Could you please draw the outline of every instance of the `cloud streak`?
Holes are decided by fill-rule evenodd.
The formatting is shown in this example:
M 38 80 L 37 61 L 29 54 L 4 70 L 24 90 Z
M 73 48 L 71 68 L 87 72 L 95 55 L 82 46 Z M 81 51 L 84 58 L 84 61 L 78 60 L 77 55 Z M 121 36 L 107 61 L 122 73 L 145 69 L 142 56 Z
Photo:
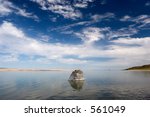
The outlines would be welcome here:
M 79 8 L 87 8 L 88 7 L 88 3 L 96 1 L 94 0 L 74 0 L 73 6 Z
M 135 24 L 131 26 L 141 29 L 146 27 L 149 28 L 150 24 L 150 15 L 140 15 L 136 17 L 133 17 L 126 15 L 120 19 L 120 21 L 127 22 L 132 22 Z M 138 26 L 137 27 L 137 25 L 138 25 Z
M 115 14 L 113 13 L 107 12 L 109 13 L 105 13 L 100 15 L 96 14 L 94 15 L 90 15 L 90 19 L 85 21 L 81 21 L 76 23 L 74 23 L 67 25 L 59 27 L 54 28 L 49 31 L 55 31 L 59 30 L 60 32 L 60 30 L 64 32 L 65 31 L 78 26 L 89 26 L 93 24 L 100 23 L 102 21 L 111 20 L 109 19 L 114 19 L 115 18 Z
M 99 22 L 103 20 L 109 20 L 113 18 L 115 18 L 115 14 L 113 13 L 107 12 L 109 13 L 101 14 L 103 15 L 98 14 L 92 15 L 91 18 L 94 22 Z
M 81 8 L 84 9 L 88 7 L 89 3 L 91 3 L 95 1 L 96 0 L 75 0 L 71 1 L 67 0 L 69 1 L 65 0 L 29 0 L 36 3 L 39 5 L 40 5 L 41 9 L 44 10 L 50 11 L 52 12 L 60 15 L 67 19 L 74 19 L 72 20 L 78 19 L 83 17 L 83 15 L 80 11 Z
M 74 34 L 79 38 L 81 38 L 84 43 L 85 44 L 90 45 L 97 41 L 102 40 L 100 39 L 104 39 L 104 35 L 103 35 L 102 31 L 104 31 L 104 29 L 102 29 L 95 27 L 86 27 L 88 28 L 84 28 L 80 34 L 79 32 Z
M 81 18 L 82 16 L 81 12 L 73 7 L 70 2 L 71 1 L 59 0 L 32 0 L 30 1 L 35 2 L 40 5 L 42 10 L 45 10 L 50 11 L 57 14 L 62 15 L 64 18 L 73 19 Z
M 28 18 L 34 19 L 35 21 L 39 21 L 38 15 L 37 17 L 35 14 L 27 12 L 25 9 L 22 9 L 16 6 L 12 3 L 8 1 L 2 0 L 0 0 L 0 16 L 6 16 L 10 14 L 13 14 L 14 12 L 14 14 L 22 16 Z

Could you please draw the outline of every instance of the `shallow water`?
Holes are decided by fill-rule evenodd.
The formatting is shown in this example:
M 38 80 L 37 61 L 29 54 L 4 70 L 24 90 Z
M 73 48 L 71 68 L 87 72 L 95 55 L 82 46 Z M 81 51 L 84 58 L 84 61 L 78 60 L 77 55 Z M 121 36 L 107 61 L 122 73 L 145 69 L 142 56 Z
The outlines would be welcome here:
M 94 100 L 109 99 L 150 99 L 150 72 L 148 71 L 84 71 L 85 81 L 83 82 L 69 82 L 68 79 L 71 73 L 72 72 L 46 72 L 42 71 L 40 72 L 0 72 L 0 99 L 9 99 L 13 100 L 28 99 L 51 99 L 86 99 Z

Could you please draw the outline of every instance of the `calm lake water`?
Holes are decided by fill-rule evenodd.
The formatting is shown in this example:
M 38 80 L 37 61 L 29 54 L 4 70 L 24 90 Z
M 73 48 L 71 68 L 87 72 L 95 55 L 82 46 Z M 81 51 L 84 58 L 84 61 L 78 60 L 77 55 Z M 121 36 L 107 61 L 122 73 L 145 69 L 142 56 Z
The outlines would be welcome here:
M 88 99 L 92 100 L 111 99 L 145 99 L 150 99 L 150 72 L 146 71 L 84 71 L 85 81 L 83 82 L 69 82 L 68 79 L 71 73 L 72 72 L 53 72 L 55 71 L 49 72 L 44 72 L 40 71 L 42 72 L 0 72 L 0 98 L 1 100 L 5 99 L 9 99 L 13 100 L 14 99 L 18 100 L 23 99 L 50 99 L 48 100 L 57 99 Z

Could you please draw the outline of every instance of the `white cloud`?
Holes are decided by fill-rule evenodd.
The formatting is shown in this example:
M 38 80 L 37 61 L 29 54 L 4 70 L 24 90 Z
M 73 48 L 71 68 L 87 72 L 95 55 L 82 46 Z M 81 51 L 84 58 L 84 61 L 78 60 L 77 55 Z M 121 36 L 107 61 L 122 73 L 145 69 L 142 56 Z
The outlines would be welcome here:
M 92 44 L 92 43 L 97 41 L 103 39 L 104 37 L 103 33 L 102 33 L 100 28 L 94 27 L 89 27 L 84 29 L 83 29 L 81 33 L 75 33 L 76 35 L 77 36 L 83 40 L 85 44 Z
M 0 55 L 0 61 L 5 62 L 14 62 L 19 61 L 18 58 L 18 56 L 14 54 L 3 54 L 5 55 Z
M 72 58 L 66 59 L 62 58 L 62 59 L 57 60 L 61 63 L 67 64 L 65 63 L 70 64 L 86 64 L 88 62 L 85 60 L 74 59 Z
M 8 15 L 12 13 L 14 13 L 21 16 L 33 19 L 37 21 L 40 19 L 35 15 L 33 13 L 29 13 L 24 9 L 22 9 L 16 6 L 10 2 L 9 1 L 1 0 L 0 1 L 0 16 L 4 16 Z
M 24 33 L 20 30 L 15 27 L 12 23 L 7 22 L 3 22 L 2 26 L 1 24 L 0 33 L 2 35 L 9 36 L 13 36 L 14 38 L 14 36 L 18 38 L 24 38 Z
M 129 21 L 134 23 L 134 25 L 133 26 L 140 29 L 142 28 L 149 27 L 150 25 L 150 15 L 140 15 L 136 17 L 131 17 L 127 15 L 124 16 L 124 17 L 119 20 L 122 21 Z M 135 26 L 138 25 L 138 27 Z
M 75 2 L 74 7 L 82 8 L 86 8 L 88 5 L 85 3 L 76 3 Z
M 139 30 L 131 27 L 126 27 L 124 28 L 123 28 L 116 30 L 113 31 L 109 29 L 107 33 L 106 32 L 106 37 L 107 39 L 111 39 L 123 37 L 130 37 L 132 35 L 136 34 L 138 31 Z
M 72 7 L 70 5 L 66 5 L 54 4 L 56 5 L 49 6 L 48 9 L 53 12 L 56 13 L 60 14 L 64 16 L 64 18 L 69 18 L 73 19 L 80 18 L 82 17 L 81 13 L 77 10 L 76 10 Z
M 96 22 L 99 22 L 103 20 L 107 20 L 113 18 L 115 18 L 115 14 L 113 13 L 108 13 L 110 12 L 103 14 L 102 15 L 96 14 L 91 16 L 91 19 Z
M 109 20 L 111 18 L 115 18 L 115 14 L 111 13 L 104 13 L 106 14 L 98 15 L 97 14 L 95 15 L 90 16 L 90 20 L 82 21 L 78 22 L 63 26 L 54 28 L 49 30 L 52 31 L 59 31 L 60 33 L 60 29 L 63 34 L 67 34 L 67 33 L 64 33 L 66 32 L 70 32 L 72 33 L 68 33 L 68 34 L 73 34 L 71 29 L 71 31 L 66 31 L 74 27 L 79 26 L 85 26 L 83 27 L 88 26 L 89 26 L 96 23 L 101 22 L 103 20 Z
M 132 18 L 128 15 L 126 15 L 119 20 L 121 21 L 128 21 Z
M 82 15 L 79 10 L 76 9 L 72 6 L 70 1 L 60 0 L 30 0 L 37 3 L 41 6 L 41 9 L 46 10 L 48 10 L 54 13 L 56 13 L 63 16 L 65 18 L 74 19 L 83 17 L 82 16 Z
M 44 42 L 48 42 L 50 39 L 51 38 L 47 35 L 40 35 L 41 40 L 40 38 L 40 40 Z
M 150 54 L 150 50 L 146 49 L 149 47 L 150 41 L 150 37 L 146 37 L 142 38 L 120 38 L 117 40 L 113 40 L 112 42 L 116 44 L 112 46 L 112 49 L 116 50 L 115 52 L 117 56 L 123 57 L 127 59 L 127 58 L 130 59 L 135 58 L 140 60 L 141 59 L 147 59 L 148 55 Z M 123 44 L 121 45 L 115 45 L 117 44 Z M 133 46 L 128 46 L 131 45 Z
M 115 38 L 118 37 L 116 38 L 125 37 L 130 37 L 132 35 L 136 34 L 141 30 L 146 30 L 144 29 L 148 30 L 150 26 L 150 15 L 140 15 L 135 17 L 131 17 L 131 16 L 126 15 L 119 20 L 125 22 L 127 21 L 133 23 L 127 27 L 121 29 L 117 31 L 112 31 L 109 33 L 108 34 L 111 39 L 111 37 Z
M 55 61 L 56 63 L 69 64 L 83 64 L 88 66 L 92 65 L 101 66 L 127 66 L 137 64 L 143 64 L 150 61 L 148 58 L 150 57 L 150 50 L 148 49 L 150 44 L 150 37 L 140 38 L 120 38 L 117 40 L 112 40 L 109 42 L 113 43 L 104 47 L 98 47 L 94 45 L 89 46 L 85 44 L 73 45 L 64 44 L 58 43 L 47 43 L 39 41 L 36 40 L 27 36 L 22 30 L 18 28 L 13 24 L 5 21 L 1 26 L 0 24 L 0 48 L 1 58 L 3 58 L 2 62 L 6 60 L 9 61 L 15 61 L 19 62 L 19 56 L 24 55 L 28 56 L 29 58 L 35 56 L 40 56 L 42 60 L 46 60 L 48 62 Z M 81 34 L 83 40 L 92 43 L 97 41 L 103 38 L 103 34 L 100 32 L 104 30 L 95 27 L 91 27 L 82 31 Z M 92 57 L 98 57 L 115 58 L 113 59 L 105 62 L 99 61 L 86 60 L 86 56 L 87 58 Z M 65 58 L 65 56 L 76 56 L 76 58 Z M 126 44 L 133 44 L 133 46 L 129 46 Z M 40 58 L 38 58 L 38 61 L 40 61 Z
M 37 21 L 39 21 L 39 18 L 35 15 L 33 13 L 29 13 L 25 11 L 27 10 L 18 8 L 18 11 L 15 13 L 21 16 L 33 19 Z
M 18 55 L 36 56 L 36 55 L 44 57 L 50 61 L 51 60 L 55 60 L 64 63 L 64 61 L 70 63 L 74 61 L 74 63 L 77 62 L 77 64 L 86 63 L 86 60 L 83 59 L 83 60 L 71 58 L 63 58 L 63 57 L 68 55 L 72 56 L 84 57 L 95 56 L 100 55 L 97 53 L 103 53 L 98 50 L 92 47 L 88 47 L 84 45 L 71 45 L 55 43 L 51 44 L 52 43 L 46 43 L 39 41 L 36 40 L 27 36 L 19 29 L 15 27 L 12 23 L 8 22 L 4 22 L 0 27 L 0 52 L 3 53 L 7 53 L 11 54 L 12 53 Z M 97 34 L 95 34 L 94 41 L 98 39 L 99 35 L 98 36 L 99 32 L 96 31 L 99 29 L 93 28 L 92 31 Z M 84 52 L 88 50 L 86 49 L 89 49 L 90 50 L 86 53 Z M 14 31 L 9 31 L 12 30 Z M 90 36 L 89 37 L 90 39 Z
M 82 46 L 62 45 L 64 44 L 55 43 L 57 44 L 46 43 L 39 41 L 36 40 L 27 36 L 19 29 L 15 27 L 12 23 L 8 22 L 4 22 L 0 27 L 0 52 L 3 53 L 15 54 L 19 56 L 20 55 L 34 56 L 39 55 L 37 56 L 42 56 L 49 60 L 55 60 L 65 62 L 63 61 L 68 62 L 75 61 L 79 63 L 85 62 L 86 61 L 81 61 L 77 59 L 64 59 L 63 56 L 68 55 L 75 55 L 81 52 L 79 50 L 83 48 Z M 14 31 L 11 31 L 12 30 Z M 71 50 L 73 51 L 70 51 Z
M 141 23 L 148 24 L 150 23 L 150 15 L 141 15 L 131 20 L 137 23 Z
M 2 15 L 9 15 L 7 14 L 12 13 L 12 11 L 10 7 L 11 5 L 12 7 L 12 3 L 7 1 L 1 0 L 0 1 L 0 15 L 4 16 Z
M 49 31 L 56 31 L 60 30 L 64 32 L 65 31 L 73 27 L 85 25 L 84 26 L 90 25 L 88 24 L 91 24 L 91 21 L 82 21 L 80 22 L 74 23 L 67 25 L 59 27 L 54 28 Z
M 144 38 L 120 38 L 116 40 L 112 41 L 112 42 L 116 43 L 127 44 L 132 44 L 130 45 L 134 44 L 137 44 L 143 46 L 147 46 L 147 48 L 149 44 L 150 46 L 150 37 L 146 37 Z
M 81 8 L 87 8 L 88 6 L 89 2 L 94 2 L 96 0 L 74 0 L 74 7 Z

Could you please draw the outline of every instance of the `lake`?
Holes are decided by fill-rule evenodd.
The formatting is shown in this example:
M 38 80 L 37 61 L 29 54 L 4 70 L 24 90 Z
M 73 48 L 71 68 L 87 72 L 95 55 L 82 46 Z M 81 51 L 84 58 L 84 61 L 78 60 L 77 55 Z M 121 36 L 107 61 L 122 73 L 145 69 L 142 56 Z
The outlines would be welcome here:
M 70 72 L 66 71 L 49 71 L 24 72 L 0 72 L 0 99 L 3 100 L 23 100 L 27 99 L 32 100 L 40 100 L 38 99 L 47 100 L 56 100 L 63 99 L 61 100 L 71 99 L 76 100 L 80 99 L 86 100 L 84 99 L 93 100 L 125 100 L 150 99 L 150 71 L 97 71 L 92 70 L 94 71 L 84 71 L 84 73 L 85 81 L 69 82 L 68 79 L 71 73 L 71 70 Z

